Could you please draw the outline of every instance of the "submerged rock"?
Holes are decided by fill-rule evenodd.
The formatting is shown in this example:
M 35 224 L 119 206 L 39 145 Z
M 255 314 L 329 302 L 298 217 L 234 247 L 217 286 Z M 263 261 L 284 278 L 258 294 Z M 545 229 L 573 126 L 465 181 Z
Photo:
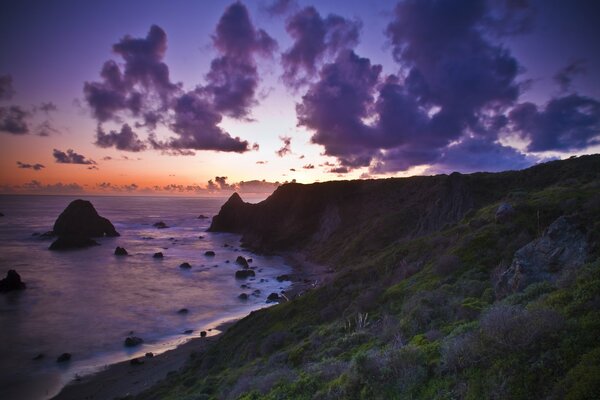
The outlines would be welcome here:
M 236 271 L 235 276 L 236 279 L 244 279 L 255 276 L 255 272 L 254 271 L 249 269 L 244 269 L 246 270 L 240 270 Z
M 69 361 L 72 357 L 73 356 L 69 353 L 63 353 L 58 357 L 56 361 L 57 363 L 61 363 Z
M 164 256 L 162 252 L 156 252 L 155 254 L 154 252 L 153 258 L 163 258 Z
M 169 227 L 162 221 L 160 221 L 155 223 L 154 222 L 153 226 L 159 229 L 164 229 Z
M 6 292 L 18 290 L 24 290 L 26 287 L 25 283 L 22 282 L 20 275 L 16 271 L 11 269 L 7 273 L 6 277 L 0 281 L 0 292 Z
M 126 249 L 122 247 L 116 247 L 115 251 L 114 252 L 115 255 L 119 255 L 120 256 L 124 255 L 128 255 L 128 253 Z
M 202 214 L 198 216 L 198 219 L 208 219 L 209 217 Z
M 190 269 L 193 267 L 187 262 L 181 263 L 179 267 L 183 269 Z
M 134 336 L 130 336 L 125 339 L 124 344 L 127 347 L 134 347 L 143 343 L 143 339 L 139 337 Z
M 180 309 L 179 309 L 177 313 L 180 314 L 186 314 L 190 311 L 186 308 L 182 308 Z
M 206 251 L 205 254 L 205 256 L 215 256 L 215 252 L 213 251 Z
M 51 244 L 50 250 L 64 250 L 74 248 L 81 248 L 99 244 L 90 238 L 107 236 L 112 237 L 120 236 L 110 221 L 106 218 L 100 216 L 95 209 L 91 202 L 79 199 L 70 203 L 64 211 L 60 214 L 55 223 L 52 231 L 54 235 L 58 236 L 58 239 Z
M 550 225 L 541 237 L 529 243 L 517 251 L 510 266 L 500 272 L 495 284 L 496 293 L 501 297 L 510 293 L 520 291 L 532 283 L 543 281 L 555 281 L 565 268 L 578 268 L 585 263 L 588 253 L 588 246 L 585 235 L 567 217 L 561 216 Z
M 239 299 L 244 300 L 248 300 L 249 297 L 248 294 L 244 293 L 241 293 L 238 297 Z
M 242 256 L 238 256 L 235 262 L 239 265 L 240 265 L 244 268 L 249 268 L 248 261 Z

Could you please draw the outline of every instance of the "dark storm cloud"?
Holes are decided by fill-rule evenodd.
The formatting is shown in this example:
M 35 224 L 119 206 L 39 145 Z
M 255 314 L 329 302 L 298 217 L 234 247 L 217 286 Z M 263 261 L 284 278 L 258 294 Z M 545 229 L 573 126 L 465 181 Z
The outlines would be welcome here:
M 119 150 L 138 152 L 146 149 L 147 147 L 145 143 L 141 140 L 128 124 L 123 124 L 119 132 L 112 130 L 108 133 L 105 133 L 102 129 L 100 125 L 98 125 L 96 135 L 96 145 L 103 148 L 114 147 Z
M 280 136 L 279 139 L 283 142 L 283 146 L 275 152 L 279 157 L 283 157 L 287 155 L 292 153 L 291 146 L 291 142 L 292 138 L 287 136 Z
M 53 155 L 57 163 L 73 164 L 77 164 L 90 165 L 96 164 L 96 162 L 90 159 L 88 159 L 84 156 L 75 152 L 75 151 L 69 148 L 66 152 L 56 149 L 53 150 Z
M 258 102 L 255 97 L 259 79 L 255 57 L 259 55 L 270 57 L 278 45 L 263 29 L 256 29 L 251 20 L 246 7 L 238 2 L 228 7 L 219 21 L 213 39 L 214 46 L 220 55 L 211 62 L 210 70 L 206 77 L 208 82 L 205 89 L 211 97 L 216 110 L 234 118 L 243 118 L 249 115 L 251 107 Z
M 221 115 L 213 109 L 211 105 L 201 94 L 196 91 L 187 93 L 176 99 L 174 107 L 174 120 L 170 127 L 178 136 L 165 142 L 158 141 L 153 136 L 149 140 L 155 149 L 164 150 L 184 151 L 187 149 L 224 151 L 241 153 L 249 150 L 248 142 L 237 137 L 233 138 L 218 126 L 222 119 Z
M 325 155 L 335 156 L 349 163 L 359 159 L 368 158 L 367 165 L 372 153 L 374 130 L 362 121 L 369 116 L 369 112 L 374 100 L 374 92 L 381 70 L 381 66 L 371 64 L 368 59 L 358 57 L 353 51 L 344 51 L 339 55 L 334 63 L 326 64 L 320 72 L 319 80 L 311 85 L 297 107 L 298 124 L 314 131 L 311 142 L 325 146 Z
M 44 168 L 45 168 L 45 166 L 41 164 L 38 163 L 34 164 L 23 163 L 19 161 L 16 162 L 18 168 L 25 169 L 33 169 L 34 171 L 38 171 Z
M 572 81 L 576 76 L 585 74 L 587 70 L 586 61 L 580 59 L 571 62 L 556 73 L 554 77 L 555 82 L 557 83 L 563 92 L 568 91 L 571 87 Z
M 10 75 L 0 75 L 0 100 L 6 100 L 11 99 L 15 92 L 12 85 L 12 76 Z
M 13 105 L 6 107 L 0 107 L 0 131 L 16 135 L 21 135 L 29 133 L 29 127 L 26 119 L 31 115 L 31 113 L 19 106 Z
M 516 129 L 523 137 L 531 140 L 527 150 L 534 152 L 552 150 L 563 151 L 580 150 L 592 145 L 600 144 L 600 102 L 592 98 L 574 94 L 556 98 L 548 102 L 543 110 L 533 103 L 521 103 L 510 112 L 510 119 Z
M 292 47 L 282 55 L 282 63 L 284 70 L 283 79 L 286 84 L 296 88 L 304 84 L 315 75 L 320 63 L 325 56 L 335 57 L 337 53 L 345 49 L 352 49 L 358 44 L 361 25 L 359 21 L 351 21 L 337 15 L 331 14 L 323 18 L 314 7 L 306 7 L 290 17 L 286 23 L 286 30 L 294 41 Z
M 460 2 L 445 0 L 407 0 L 398 4 L 392 21 L 386 30 L 394 57 L 400 67 L 400 75 L 382 75 L 382 68 L 348 50 L 341 51 L 333 61 L 322 66 L 316 82 L 311 83 L 297 108 L 298 123 L 313 131 L 311 142 L 324 146 L 326 155 L 337 157 L 340 166 L 348 169 L 369 166 L 375 171 L 386 172 L 405 170 L 413 166 L 444 161 L 449 168 L 454 160 L 441 155 L 481 150 L 485 143 L 490 153 L 509 158 L 514 155 L 502 148 L 496 154 L 492 151 L 500 133 L 508 124 L 506 112 L 512 108 L 523 89 L 517 79 L 520 71 L 519 64 L 506 48 L 493 42 L 494 38 L 525 31 L 529 27 L 531 13 L 525 1 L 495 1 L 471 0 Z M 449 151 L 455 143 L 465 143 L 462 147 Z M 519 161 L 522 154 L 516 152 L 514 159 Z M 482 140 L 469 141 L 469 137 Z

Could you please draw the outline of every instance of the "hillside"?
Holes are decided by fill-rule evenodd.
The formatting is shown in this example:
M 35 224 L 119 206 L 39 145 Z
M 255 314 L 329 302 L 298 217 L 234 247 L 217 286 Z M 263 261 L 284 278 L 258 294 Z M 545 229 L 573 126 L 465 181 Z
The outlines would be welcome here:
M 246 246 L 261 252 L 301 251 L 311 259 L 328 264 L 337 271 L 336 279 L 294 300 L 253 313 L 236 324 L 206 353 L 193 358 L 187 367 L 139 398 L 144 399 L 264 398 L 337 399 L 532 399 L 590 399 L 600 393 L 600 166 L 600 156 L 594 155 L 547 163 L 524 170 L 499 173 L 454 174 L 429 177 L 284 185 L 263 202 L 249 205 L 235 193 L 214 218 L 210 230 L 241 233 Z

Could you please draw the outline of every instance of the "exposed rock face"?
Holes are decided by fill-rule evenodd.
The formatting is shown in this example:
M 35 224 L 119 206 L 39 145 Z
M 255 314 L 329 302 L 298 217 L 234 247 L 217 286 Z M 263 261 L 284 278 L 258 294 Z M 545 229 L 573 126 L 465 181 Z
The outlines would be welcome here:
M 53 227 L 53 233 L 59 237 L 50 247 L 51 250 L 62 250 L 74 248 L 81 248 L 96 245 L 98 243 L 90 238 L 109 236 L 119 236 L 112 223 L 106 218 L 100 216 L 90 202 L 81 199 L 72 201 L 65 210 L 60 214 Z
M 515 211 L 511 204 L 507 203 L 501 203 L 498 207 L 496 212 L 495 214 L 495 218 L 497 223 L 503 223 L 507 221 L 512 217 L 515 212 Z
M 562 271 L 567 268 L 577 268 L 585 263 L 588 253 L 588 245 L 584 234 L 566 217 L 562 216 L 552 223 L 541 237 L 529 243 L 517 251 L 510 266 L 500 275 L 496 284 L 496 292 L 502 295 L 522 290 L 531 283 L 556 280 Z
M 0 292 L 6 292 L 20 290 L 24 290 L 26 287 L 25 283 L 22 282 L 19 274 L 14 270 L 9 270 L 5 278 L 0 281 Z

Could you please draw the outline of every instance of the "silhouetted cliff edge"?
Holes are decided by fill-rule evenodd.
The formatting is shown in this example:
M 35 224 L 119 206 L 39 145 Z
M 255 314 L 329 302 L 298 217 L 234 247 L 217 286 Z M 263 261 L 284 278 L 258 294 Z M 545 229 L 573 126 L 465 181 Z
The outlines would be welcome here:
M 254 250 L 268 252 L 280 250 L 310 250 L 314 258 L 333 263 L 349 259 L 358 252 L 362 254 L 377 250 L 395 241 L 424 235 L 457 222 L 464 218 L 469 212 L 524 191 L 536 190 L 563 182 L 575 181 L 582 182 L 597 179 L 600 175 L 600 155 L 592 155 L 541 164 L 524 170 L 490 173 L 459 174 L 371 180 L 336 181 L 310 184 L 293 183 L 282 185 L 267 199 L 257 204 L 245 203 L 236 192 L 232 195 L 213 219 L 209 231 L 220 231 L 240 233 L 244 245 Z

